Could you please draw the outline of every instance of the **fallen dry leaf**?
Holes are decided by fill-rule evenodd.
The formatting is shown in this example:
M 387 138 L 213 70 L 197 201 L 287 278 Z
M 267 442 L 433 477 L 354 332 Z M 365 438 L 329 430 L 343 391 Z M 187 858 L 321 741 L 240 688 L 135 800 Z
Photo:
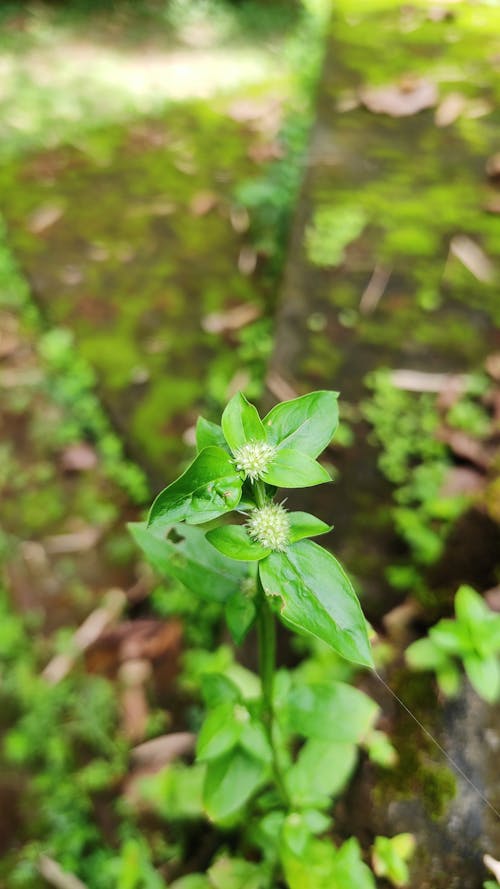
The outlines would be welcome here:
M 500 585 L 489 590 L 485 593 L 484 597 L 487 603 L 492 610 L 496 612 L 500 612 Z
M 257 253 L 251 246 L 245 246 L 241 248 L 238 259 L 238 270 L 242 275 L 249 276 L 254 273 L 257 263 Z
M 84 277 L 82 270 L 76 266 L 72 265 L 67 265 L 62 268 L 59 274 L 59 277 L 62 283 L 68 286 L 75 286 L 81 283 Z
M 116 674 L 120 664 L 128 660 L 139 660 L 164 661 L 168 668 L 167 673 L 176 674 L 176 661 L 180 651 L 182 632 L 182 625 L 177 620 L 162 621 L 151 619 L 139 619 L 132 621 L 124 621 L 116 626 L 107 628 L 95 642 L 86 650 L 86 663 L 88 671 L 112 676 Z
M 485 865 L 493 874 L 498 882 L 500 883 L 500 861 L 496 860 L 490 854 L 485 854 L 483 860 Z
M 45 538 L 44 543 L 45 550 L 50 554 L 55 555 L 59 555 L 90 550 L 95 546 L 101 536 L 102 530 L 92 526 L 87 526 L 79 530 L 71 533 L 55 535 Z
M 376 265 L 371 277 L 360 299 L 359 309 L 362 314 L 371 314 L 376 308 L 380 300 L 384 293 L 390 278 L 392 270 L 382 267 L 384 266 Z
M 492 195 L 487 199 L 483 205 L 483 209 L 487 212 L 495 215 L 500 214 L 500 195 Z
M 276 140 L 254 143 L 249 148 L 247 152 L 249 158 L 256 163 L 264 163 L 272 160 L 276 160 L 282 158 L 284 154 L 282 145 Z
M 230 211 L 230 220 L 233 230 L 241 234 L 248 230 L 250 223 L 250 218 L 247 209 L 240 205 L 235 206 L 233 205 Z
M 500 153 L 496 153 L 496 154 L 487 159 L 485 170 L 486 168 L 486 173 L 489 179 L 493 180 L 500 183 Z
M 422 607 L 413 599 L 409 599 L 390 610 L 383 618 L 383 623 L 389 637 L 396 642 L 407 642 L 409 634 L 409 628 L 414 619 L 422 613 Z
M 96 451 L 90 444 L 84 442 L 80 442 L 67 446 L 62 453 L 60 461 L 63 469 L 69 472 L 76 472 L 87 471 L 96 467 L 98 461 Z
M 456 92 L 446 95 L 438 106 L 435 113 L 434 119 L 436 126 L 443 128 L 448 126 L 455 122 L 465 109 L 466 105 L 466 98 L 461 94 Z
M 401 117 L 410 116 L 436 105 L 438 98 L 438 91 L 436 86 L 433 82 L 422 79 L 409 78 L 398 83 L 379 87 L 367 87 L 362 89 L 359 94 L 361 102 L 369 111 L 379 114 L 386 114 L 393 117 Z
M 447 444 L 456 456 L 466 460 L 482 469 L 488 469 L 491 462 L 492 455 L 489 449 L 476 439 L 459 430 L 442 427 L 438 430 L 437 438 Z
M 255 304 L 251 303 L 246 303 L 220 313 L 211 313 L 201 320 L 201 327 L 207 332 L 217 334 L 237 330 L 247 325 L 261 316 L 262 312 L 261 308 Z
M 500 351 L 489 355 L 485 361 L 485 368 L 488 374 L 496 381 L 500 381 Z
M 42 672 L 42 677 L 51 684 L 57 684 L 71 671 L 79 656 L 97 640 L 107 628 L 117 620 L 125 608 L 127 600 L 125 593 L 117 588 L 107 592 L 102 606 L 91 613 L 74 633 L 69 647 L 72 651 L 56 655 L 47 665 Z
M 157 737 L 141 744 L 131 750 L 131 757 L 133 765 L 139 768 L 158 769 L 163 767 L 179 757 L 192 752 L 195 744 L 196 738 L 195 734 L 188 732 L 175 732 L 170 734 Z
M 122 731 L 126 738 L 133 742 L 140 741 L 146 733 L 149 716 L 149 708 L 146 691 L 146 685 L 152 674 L 151 664 L 145 659 L 129 660 L 122 664 L 118 673 L 118 678 L 122 686 L 120 699 L 122 710 Z
M 46 855 L 42 854 L 39 858 L 37 867 L 40 874 L 44 880 L 56 889 L 87 889 L 86 885 L 78 878 L 73 874 L 65 870 L 53 859 Z
M 448 469 L 443 482 L 440 492 L 440 496 L 447 498 L 459 495 L 472 496 L 481 492 L 485 486 L 485 476 L 474 470 L 464 467 L 455 466 Z
M 298 397 L 298 391 L 279 374 L 276 372 L 272 371 L 267 374 L 266 383 L 267 387 L 271 393 L 279 401 L 284 401 L 294 399 Z
M 467 379 L 466 375 L 425 372 L 409 369 L 396 369 L 390 374 L 391 383 L 397 388 L 409 391 L 439 393 L 448 390 L 452 387 L 454 391 L 458 386 L 461 393 L 464 390 Z
M 427 14 L 427 18 L 431 21 L 437 23 L 448 20 L 452 20 L 454 17 L 454 11 L 445 6 L 436 6 L 430 8 Z
M 60 220 L 64 214 L 64 208 L 58 204 L 46 204 L 38 208 L 32 212 L 28 219 L 27 228 L 32 234 L 42 234 Z
M 469 237 L 465 235 L 455 235 L 450 242 L 450 254 L 457 258 L 468 270 L 475 278 L 483 283 L 488 283 L 492 281 L 494 276 L 494 271 L 492 263 L 481 247 Z
M 201 217 L 208 214 L 211 210 L 215 208 L 219 200 L 218 196 L 214 193 L 209 191 L 205 191 L 197 194 L 193 197 L 190 203 L 190 211 L 194 216 Z

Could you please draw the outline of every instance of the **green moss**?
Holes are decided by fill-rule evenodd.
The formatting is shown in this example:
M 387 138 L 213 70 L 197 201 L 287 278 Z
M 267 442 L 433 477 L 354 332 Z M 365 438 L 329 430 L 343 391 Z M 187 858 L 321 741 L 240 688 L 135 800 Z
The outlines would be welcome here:
M 398 753 L 399 760 L 395 768 L 379 774 L 375 794 L 377 803 L 386 807 L 389 799 L 420 799 L 429 817 L 438 820 L 445 814 L 450 803 L 456 795 L 456 782 L 453 775 L 444 763 L 437 747 L 425 733 L 421 732 L 417 744 L 415 740 L 415 722 L 402 710 L 398 717 L 391 741 Z M 409 674 L 405 672 L 395 678 L 392 684 L 394 689 L 414 716 L 425 725 L 430 732 L 436 731 L 436 717 L 432 703 L 433 696 L 430 692 L 428 676 Z

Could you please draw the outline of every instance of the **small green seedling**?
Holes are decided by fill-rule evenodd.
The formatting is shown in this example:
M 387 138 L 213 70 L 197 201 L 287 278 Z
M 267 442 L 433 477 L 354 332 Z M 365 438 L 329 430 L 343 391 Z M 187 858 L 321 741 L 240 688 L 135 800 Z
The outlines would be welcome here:
M 415 840 L 412 834 L 403 833 L 390 838 L 380 836 L 376 837 L 372 852 L 373 867 L 377 876 L 383 877 L 397 887 L 401 887 L 407 884 L 409 880 L 409 871 L 407 862 L 413 854 L 415 847 Z
M 482 698 L 491 703 L 500 698 L 500 616 L 490 610 L 480 595 L 467 585 L 459 588 L 455 600 L 455 620 L 443 619 L 430 629 L 428 637 L 415 642 L 407 648 L 406 656 L 409 666 L 415 670 L 435 670 L 439 687 L 446 696 L 452 697 L 458 694 L 461 681 L 457 660 L 461 660 L 467 675 L 473 687 Z
M 130 526 L 134 537 L 157 570 L 180 581 L 201 600 L 221 603 L 234 642 L 241 643 L 252 626 L 256 626 L 259 654 L 259 677 L 226 657 L 222 650 L 202 657 L 207 666 L 198 679 L 208 712 L 198 734 L 195 765 L 171 770 L 164 780 L 147 789 L 161 809 L 182 812 L 183 786 L 197 786 L 195 810 L 223 828 L 239 828 L 243 849 L 253 848 L 262 854 L 260 862 L 220 858 L 205 875 L 192 875 L 178 886 L 219 887 L 219 872 L 234 875 L 231 886 L 273 888 L 279 873 L 291 889 L 314 885 L 315 889 L 375 889 L 374 875 L 362 860 L 360 847 L 353 838 L 338 849 L 320 836 L 329 828 L 332 797 L 342 792 L 354 769 L 362 745 L 374 761 L 387 767 L 396 756 L 384 734 L 374 728 L 380 709 L 367 695 L 345 682 L 304 669 L 276 671 L 276 616 L 289 628 L 332 650 L 332 657 L 370 668 L 373 663 L 365 618 L 350 581 L 333 555 L 310 539 L 331 530 L 322 520 L 304 512 L 288 510 L 276 496 L 278 488 L 300 488 L 330 482 L 330 475 L 317 460 L 337 429 L 337 393 L 321 390 L 277 405 L 263 420 L 242 394 L 236 394 L 225 408 L 220 426 L 200 418 L 197 425 L 197 455 L 183 474 L 156 497 L 147 522 Z M 164 804 L 167 791 L 171 804 Z

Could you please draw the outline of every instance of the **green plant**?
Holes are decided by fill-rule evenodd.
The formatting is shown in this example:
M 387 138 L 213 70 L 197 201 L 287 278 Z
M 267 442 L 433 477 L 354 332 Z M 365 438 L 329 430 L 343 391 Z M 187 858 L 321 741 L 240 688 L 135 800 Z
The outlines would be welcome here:
M 416 670 L 435 670 L 439 687 L 445 695 L 452 697 L 458 693 L 460 686 L 460 674 L 456 661 L 461 660 L 471 684 L 482 698 L 491 703 L 500 698 L 500 616 L 490 610 L 480 595 L 471 588 L 464 585 L 458 589 L 455 600 L 455 620 L 443 619 L 430 629 L 428 637 L 416 641 L 407 649 L 406 656 L 409 665 Z
M 372 853 L 373 866 L 376 874 L 385 878 L 397 887 L 406 885 L 409 880 L 409 872 L 407 861 L 412 856 L 415 846 L 415 840 L 412 834 L 405 833 L 389 838 L 380 836 L 376 837 Z
M 360 745 L 380 764 L 389 765 L 396 757 L 385 735 L 374 728 L 380 709 L 366 694 L 336 677 L 335 667 L 318 675 L 311 658 L 293 670 L 276 669 L 276 616 L 290 629 L 357 665 L 373 665 L 366 622 L 351 583 L 334 556 L 308 538 L 330 531 L 329 526 L 308 513 L 289 511 L 275 499 L 278 487 L 302 488 L 331 480 L 317 459 L 335 432 L 338 417 L 336 392 L 320 391 L 278 405 L 261 421 L 256 409 L 238 392 L 225 408 L 220 426 L 200 418 L 197 425 L 197 455 L 184 474 L 159 494 L 152 506 L 147 523 L 131 524 L 131 532 L 157 570 L 180 581 L 203 600 L 222 603 L 229 629 L 238 644 L 255 625 L 258 640 L 259 676 L 234 662 L 227 649 L 190 656 L 188 673 L 194 686 L 200 686 L 207 712 L 198 734 L 195 765 L 169 768 L 160 779 L 148 782 L 144 793 L 169 818 L 208 818 L 222 829 L 239 830 L 241 857 L 221 856 L 204 874 L 190 875 L 174 883 L 176 889 L 235 886 L 270 889 L 284 878 L 290 889 L 374 887 L 374 878 L 354 837 L 338 848 L 322 836 L 329 829 L 331 800 L 343 790 L 355 766 Z M 260 863 L 246 861 L 243 856 L 249 848 L 260 850 Z

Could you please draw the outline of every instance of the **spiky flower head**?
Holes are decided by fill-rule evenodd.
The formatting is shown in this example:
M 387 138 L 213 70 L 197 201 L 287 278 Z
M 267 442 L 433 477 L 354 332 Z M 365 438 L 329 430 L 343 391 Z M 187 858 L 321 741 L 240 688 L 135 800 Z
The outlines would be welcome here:
M 244 471 L 251 481 L 258 479 L 266 471 L 276 452 L 276 448 L 272 445 L 263 441 L 250 441 L 238 448 L 234 453 L 235 464 L 237 469 Z
M 253 510 L 246 525 L 250 537 L 264 547 L 277 551 L 281 551 L 285 549 L 289 542 L 290 530 L 290 524 L 287 512 L 281 504 L 274 503 L 270 503 L 262 507 Z

